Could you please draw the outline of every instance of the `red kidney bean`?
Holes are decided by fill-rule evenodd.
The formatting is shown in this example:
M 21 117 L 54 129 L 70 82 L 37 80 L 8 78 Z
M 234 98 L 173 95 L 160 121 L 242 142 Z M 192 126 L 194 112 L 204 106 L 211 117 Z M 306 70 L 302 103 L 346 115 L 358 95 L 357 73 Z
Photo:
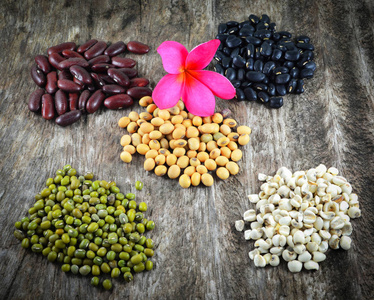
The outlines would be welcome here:
M 79 94 L 77 93 L 69 93 L 69 107 L 70 111 L 77 110 L 78 108 Z
M 99 41 L 95 40 L 97 39 L 92 39 L 79 46 L 77 50 L 78 53 L 82 53 L 86 51 Z
M 106 42 L 102 41 L 99 41 L 89 49 L 88 50 L 84 52 L 84 57 L 88 60 L 89 60 L 102 54 L 107 47 L 107 46 Z
M 53 101 L 53 97 L 49 94 L 44 94 L 42 97 L 42 117 L 47 120 L 50 120 L 54 118 L 55 114 Z
M 98 74 L 94 73 L 90 73 L 91 76 L 95 83 L 95 85 L 99 88 L 103 88 L 101 87 L 105 85 L 105 82 L 103 80 Z
M 113 68 L 115 66 L 111 64 L 101 63 L 103 64 L 96 64 L 91 66 L 91 70 L 95 72 L 104 73 L 106 73 L 109 68 Z
M 52 54 L 53 53 L 60 53 L 64 50 L 67 49 L 71 50 L 75 50 L 76 46 L 77 45 L 73 42 L 66 42 L 55 46 L 49 47 L 47 51 L 48 55 Z
M 74 77 L 80 81 L 85 84 L 90 84 L 92 83 L 92 79 L 88 71 L 80 66 L 76 65 L 70 67 L 70 72 Z
M 33 65 L 31 69 L 31 76 L 34 82 L 40 87 L 44 87 L 46 84 L 47 80 L 45 74 L 35 65 Z
M 80 95 L 78 102 L 78 107 L 80 111 L 81 109 L 83 113 L 84 112 L 86 111 L 86 105 L 87 101 L 89 98 L 91 94 L 89 90 L 84 90 Z
M 57 53 L 53 53 L 49 55 L 48 58 L 49 61 L 52 66 L 59 70 L 63 70 L 59 68 L 59 63 L 63 61 L 64 60 L 66 59 Z
M 109 63 L 110 61 L 110 57 L 106 55 L 100 55 L 88 61 L 89 65 L 91 66 L 96 64 L 105 63 Z
M 109 56 L 113 56 L 117 55 L 126 51 L 126 46 L 124 42 L 120 41 L 109 46 L 104 52 L 104 54 Z
M 105 84 L 109 83 L 110 84 L 116 84 L 116 83 L 109 75 L 105 74 L 97 74 L 105 83 Z
M 35 56 L 35 61 L 39 68 L 40 69 L 46 74 L 50 72 L 51 70 L 51 66 L 49 62 L 47 57 L 43 55 L 39 55 Z
M 73 80 L 73 76 L 71 74 L 68 70 L 62 70 L 64 71 L 60 71 L 58 75 L 58 79 L 64 79 Z
M 104 92 L 108 94 L 122 94 L 126 92 L 126 88 L 125 88 L 122 86 L 114 84 L 109 84 L 111 85 L 104 85 L 102 89 L 103 91 Z
M 81 91 L 83 88 L 83 87 L 73 81 L 64 79 L 57 81 L 58 88 L 59 88 L 64 91 L 69 93 L 73 93 Z
M 105 94 L 101 91 L 103 90 L 98 90 L 93 94 L 91 96 L 87 101 L 86 108 L 87 112 L 91 114 L 92 113 L 96 112 L 99 109 L 103 102 L 105 98 Z
M 70 58 L 65 60 L 64 60 L 59 63 L 58 66 L 61 70 L 65 69 L 69 69 L 70 67 L 74 65 L 78 65 L 85 68 L 89 66 L 88 62 L 84 59 L 80 58 Z
M 44 94 L 45 93 L 43 89 L 39 88 L 40 89 L 35 90 L 30 96 L 29 100 L 28 105 L 29 110 L 35 112 L 39 111 L 41 106 L 41 102 L 42 97 Z
M 130 87 L 144 87 L 148 85 L 149 84 L 149 80 L 145 78 L 134 78 L 130 80 Z
M 129 78 L 132 78 L 137 76 L 138 75 L 138 71 L 136 69 L 130 68 L 119 68 L 121 69 L 117 69 L 119 70 L 126 74 Z
M 148 52 L 149 52 L 150 49 L 148 45 L 142 43 L 137 41 L 130 41 L 127 45 L 127 49 L 131 52 L 137 54 L 144 54 Z
M 108 69 L 108 75 L 118 84 L 126 87 L 130 85 L 130 80 L 128 76 L 124 73 L 118 69 L 117 69 L 112 68 Z
M 70 125 L 74 123 L 80 119 L 82 115 L 82 112 L 79 110 L 75 110 L 66 113 L 56 118 L 55 123 L 60 126 L 64 127 Z
M 80 85 L 83 89 L 85 84 L 81 81 L 74 77 L 73 78 L 73 82 L 74 82 L 79 85 Z
M 59 89 L 55 94 L 54 100 L 55 106 L 56 111 L 58 115 L 61 115 L 67 112 L 68 108 L 68 100 L 66 95 L 63 91 Z
M 95 84 L 91 84 L 86 86 L 89 91 L 92 92 L 96 91 L 96 89 Z
M 66 49 L 62 51 L 62 55 L 67 58 L 80 58 L 84 59 L 84 57 L 82 55 L 75 51 L 67 49 Z
M 133 87 L 127 90 L 127 94 L 131 97 L 137 99 L 139 99 L 145 96 L 150 96 L 152 95 L 152 91 L 147 87 Z
M 47 82 L 45 88 L 48 94 L 53 94 L 58 90 L 57 81 L 57 72 L 55 71 L 53 71 L 47 74 Z
M 128 58 L 120 57 L 112 57 L 112 62 L 111 62 L 114 66 L 122 68 L 132 68 L 136 65 L 136 61 L 132 59 Z
M 109 109 L 120 109 L 128 107 L 132 105 L 133 103 L 133 99 L 128 95 L 124 94 L 121 94 L 112 96 L 106 98 L 104 102 L 104 106 Z

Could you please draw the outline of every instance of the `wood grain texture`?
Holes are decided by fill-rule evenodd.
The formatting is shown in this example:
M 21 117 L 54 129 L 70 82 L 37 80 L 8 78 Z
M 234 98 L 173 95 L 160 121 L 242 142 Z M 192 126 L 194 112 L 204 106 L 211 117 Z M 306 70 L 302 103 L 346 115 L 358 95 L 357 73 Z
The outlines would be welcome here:
M 373 255 L 374 207 L 373 201 L 374 143 L 374 5 L 372 0 L 311 1 L 281 0 L 270 2 L 237 0 L 173 1 L 19 1 L 1 0 L 0 5 L 0 63 L 2 71 L 0 90 L 0 225 L 0 299 L 92 299 L 97 298 L 120 299 L 373 299 L 374 273 Z M 266 12 L 277 25 L 277 29 L 310 36 L 315 47 L 317 70 L 314 78 L 307 81 L 304 95 L 286 95 L 284 108 L 271 111 L 261 104 L 217 100 L 217 110 L 229 107 L 238 123 L 252 126 L 251 143 L 244 147 L 240 174 L 225 181 L 216 180 L 211 188 L 198 187 L 182 191 L 177 181 L 158 177 L 143 170 L 143 157 L 137 155 L 131 164 L 121 164 L 119 140 L 124 131 L 117 127 L 117 120 L 131 111 L 143 111 L 138 105 L 123 111 L 100 111 L 67 128 L 61 128 L 28 111 L 26 103 L 30 94 L 36 87 L 29 74 L 35 55 L 45 53 L 49 46 L 68 41 L 80 44 L 91 38 L 114 42 L 138 40 L 151 46 L 151 52 L 145 56 L 127 55 L 137 60 L 139 74 L 150 79 L 152 88 L 164 74 L 160 58 L 155 50 L 164 40 L 175 40 L 185 45 L 189 51 L 199 43 L 214 38 L 219 23 L 231 20 L 244 21 L 252 13 L 259 15 Z M 50 263 L 43 257 L 22 249 L 13 235 L 14 223 L 25 215 L 34 201 L 34 197 L 54 171 L 69 162 L 80 172 L 92 170 L 99 179 L 114 180 L 124 191 L 135 192 L 135 180 L 146 182 L 143 191 L 137 193 L 138 198 L 148 203 L 148 216 L 156 222 L 156 229 L 148 235 L 156 241 L 155 271 L 136 275 L 132 284 L 115 279 L 113 292 L 91 288 L 90 279 L 63 273 L 58 265 Z M 243 234 L 234 230 L 234 223 L 251 205 L 245 196 L 259 191 L 258 172 L 274 174 L 279 167 L 286 166 L 294 171 L 314 167 L 321 163 L 337 167 L 352 184 L 359 197 L 363 216 L 353 222 L 353 248 L 349 251 L 330 251 L 319 271 L 290 274 L 284 262 L 278 267 L 255 268 L 247 253 L 253 249 L 253 242 L 245 241 Z

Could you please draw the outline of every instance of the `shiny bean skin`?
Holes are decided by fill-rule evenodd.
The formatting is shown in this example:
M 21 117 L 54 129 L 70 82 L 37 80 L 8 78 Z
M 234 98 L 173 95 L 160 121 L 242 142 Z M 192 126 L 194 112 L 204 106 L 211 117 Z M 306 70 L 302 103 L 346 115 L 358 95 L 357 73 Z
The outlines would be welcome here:
M 90 73 L 91 76 L 94 81 L 96 86 L 100 88 L 102 88 L 105 84 L 105 82 L 103 80 L 98 74 L 94 73 Z
M 106 55 L 100 55 L 88 61 L 89 65 L 91 66 L 97 64 L 105 63 L 109 63 L 110 61 L 110 57 Z
M 129 96 L 125 94 L 121 94 L 112 96 L 106 98 L 104 102 L 104 106 L 109 109 L 120 109 L 128 107 L 132 105 L 133 103 L 133 99 Z
M 77 52 L 79 53 L 83 53 L 93 46 L 95 44 L 98 42 L 96 39 L 92 39 L 88 41 L 78 47 Z
M 81 118 L 82 112 L 79 110 L 75 110 L 66 113 L 56 118 L 55 123 L 60 126 L 64 127 L 72 124 L 79 120 Z
M 49 120 L 53 119 L 55 115 L 55 111 L 53 101 L 53 97 L 49 94 L 44 94 L 42 97 L 42 117 L 47 120 Z
M 84 83 L 76 78 L 77 77 L 73 77 L 73 82 L 74 82 L 79 85 L 83 87 L 81 88 L 84 88 Z
M 86 108 L 87 112 L 91 114 L 92 113 L 96 112 L 99 109 L 103 102 L 105 98 L 105 94 L 101 91 L 103 90 L 98 90 L 93 94 L 91 96 L 87 101 Z
M 47 83 L 45 87 L 46 91 L 50 94 L 54 94 L 57 90 L 58 89 L 57 82 L 57 72 L 55 71 L 53 71 L 47 74 Z
M 60 69 L 59 64 L 61 62 L 66 59 L 57 53 L 53 53 L 49 55 L 48 58 L 49 61 L 52 66 L 59 70 L 61 70 L 63 69 Z
M 70 111 L 77 110 L 78 110 L 78 108 L 79 94 L 77 93 L 69 93 L 69 107 Z
M 35 90 L 30 96 L 28 104 L 28 107 L 30 111 L 36 112 L 40 110 L 42 101 L 41 102 L 42 97 L 44 94 L 45 93 L 43 89 L 39 88 L 40 89 Z
M 55 46 L 49 47 L 47 51 L 48 55 L 51 55 L 53 53 L 60 53 L 64 50 L 66 49 L 71 50 L 75 50 L 76 46 L 77 45 L 73 42 L 66 42 Z
M 126 87 L 130 85 L 130 80 L 128 76 L 119 69 L 110 68 L 109 70 L 108 68 L 108 75 L 116 82 L 120 85 L 124 86 Z
M 55 94 L 54 100 L 55 106 L 56 111 L 58 115 L 61 115 L 67 112 L 68 108 L 68 99 L 66 95 L 63 91 L 59 89 Z
M 91 66 L 91 70 L 94 72 L 101 73 L 105 72 L 104 73 L 108 72 L 107 71 L 107 70 L 114 67 L 114 65 L 106 63 L 102 63 L 100 64 L 96 64 Z
M 117 69 L 119 70 L 128 76 L 130 79 L 137 76 L 138 75 L 138 71 L 136 69 L 132 68 L 119 68 L 121 69 Z
M 51 70 L 51 66 L 49 62 L 47 57 L 43 55 L 39 55 L 35 56 L 35 61 L 39 68 L 40 69 L 46 74 L 50 72 Z
M 88 60 L 89 60 L 102 54 L 104 54 L 103 53 L 107 47 L 107 46 L 106 42 L 102 41 L 99 41 L 96 43 L 90 48 L 86 51 L 84 53 L 84 57 Z
M 69 93 L 73 93 L 81 91 L 83 87 L 73 81 L 64 79 L 57 81 L 58 88 L 59 88 L 64 91 Z
M 102 89 L 104 90 L 102 91 L 108 94 L 121 94 L 126 92 L 126 88 L 125 88 L 122 86 L 114 84 L 109 84 L 111 85 L 104 85 Z
M 89 90 L 84 90 L 80 95 L 78 102 L 78 108 L 84 112 L 86 111 L 86 104 L 91 94 Z
M 63 50 L 62 53 L 63 57 L 70 58 L 80 58 L 84 59 L 84 57 L 80 54 L 75 51 L 67 49 Z
M 130 87 L 144 87 L 148 85 L 149 84 L 149 80 L 145 78 L 134 78 L 130 80 Z
M 34 82 L 40 87 L 44 87 L 46 84 L 47 80 L 45 74 L 35 65 L 33 65 L 31 69 L 31 76 Z
M 131 52 L 137 54 L 143 54 L 148 53 L 150 49 L 149 46 L 143 43 L 136 41 L 130 41 L 127 45 L 127 49 Z
M 79 58 L 70 58 L 65 60 L 64 60 L 59 63 L 58 66 L 60 70 L 68 69 L 72 66 L 76 65 L 80 66 L 84 68 L 86 68 L 90 65 L 88 63 L 85 59 Z
M 80 66 L 76 65 L 72 66 L 69 68 L 71 74 L 80 81 L 84 83 L 85 84 L 91 84 L 92 82 L 92 78 L 89 73 L 86 69 Z
M 109 75 L 101 73 L 97 74 L 101 79 L 102 80 L 106 83 L 104 84 L 116 84 L 116 83 Z
M 139 99 L 145 96 L 150 96 L 152 95 L 152 91 L 147 87 L 134 87 L 127 90 L 127 94 L 133 98 L 138 99 Z
M 61 79 L 73 80 L 73 77 L 71 73 L 67 70 L 62 70 L 64 71 L 60 71 L 58 75 L 58 79 L 60 80 Z
M 136 65 L 136 61 L 132 59 L 128 58 L 118 57 L 112 57 L 112 64 L 117 67 L 122 68 L 132 68 Z
M 104 51 L 104 55 L 113 56 L 120 54 L 126 51 L 126 46 L 124 42 L 120 41 L 111 45 Z

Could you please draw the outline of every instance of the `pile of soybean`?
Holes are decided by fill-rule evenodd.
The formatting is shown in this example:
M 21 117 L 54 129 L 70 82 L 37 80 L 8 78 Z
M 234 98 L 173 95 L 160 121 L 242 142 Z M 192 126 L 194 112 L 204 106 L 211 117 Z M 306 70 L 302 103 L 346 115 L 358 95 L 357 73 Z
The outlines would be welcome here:
M 67 164 L 63 169 L 57 170 L 55 177 L 47 179 L 45 188 L 35 196 L 36 202 L 29 210 L 29 216 L 15 223 L 15 237 L 22 242 L 22 247 L 36 253 L 40 253 L 51 262 L 60 262 L 62 271 L 85 276 L 92 275 L 91 284 L 95 286 L 100 284 L 99 276 L 107 274 L 112 278 L 123 277 L 125 281 L 133 281 L 133 274 L 153 269 L 153 263 L 150 259 L 154 254 L 154 240 L 145 237 L 144 232 L 154 229 L 154 222 L 145 218 L 144 213 L 148 210 L 145 202 L 136 203 L 134 193 L 123 194 L 113 181 L 97 180 L 93 181 L 93 175 L 90 171 L 84 175 L 79 176 L 74 168 Z M 102 281 L 103 287 L 108 290 L 112 288 L 111 279 L 106 279 Z M 140 191 L 144 185 L 140 182 L 136 182 L 136 189 Z
M 243 100 L 252 101 L 259 100 L 260 103 L 268 104 L 272 108 L 280 108 L 283 104 L 283 97 L 288 93 L 300 94 L 304 92 L 304 79 L 312 78 L 316 69 L 316 65 L 313 61 L 314 55 L 314 48 L 308 36 L 301 35 L 292 40 L 292 34 L 287 31 L 276 31 L 276 24 L 270 21 L 270 17 L 264 13 L 261 17 L 252 14 L 246 21 L 241 22 L 231 21 L 219 24 L 217 37 L 221 42 L 214 59 L 219 62 L 215 65 L 215 71 L 227 77 L 236 89 L 236 98 L 239 102 Z

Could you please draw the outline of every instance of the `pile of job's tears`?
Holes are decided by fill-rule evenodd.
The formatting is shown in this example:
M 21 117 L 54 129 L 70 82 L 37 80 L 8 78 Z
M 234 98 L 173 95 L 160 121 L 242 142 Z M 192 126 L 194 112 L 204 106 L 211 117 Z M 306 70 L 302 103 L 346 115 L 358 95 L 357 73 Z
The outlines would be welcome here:
M 351 184 L 343 177 L 338 175 L 339 171 L 333 167 L 328 169 L 322 164 L 317 167 L 304 171 L 297 171 L 293 173 L 285 167 L 281 167 L 274 176 L 268 176 L 264 174 L 259 174 L 258 179 L 265 182 L 261 185 L 261 190 L 259 194 L 248 195 L 250 202 L 256 204 L 256 209 L 248 209 L 243 216 L 243 220 L 235 221 L 235 226 L 238 231 L 243 231 L 246 222 L 250 222 L 250 229 L 244 231 L 244 235 L 246 240 L 255 240 L 255 249 L 249 252 L 249 256 L 257 267 L 263 267 L 267 265 L 278 266 L 282 257 L 287 263 L 288 269 L 292 272 L 300 272 L 303 266 L 309 270 L 318 270 L 320 262 L 326 259 L 326 253 L 329 248 L 349 250 L 351 246 L 351 240 L 352 226 L 350 220 L 361 216 L 361 212 L 357 194 L 353 193 Z

